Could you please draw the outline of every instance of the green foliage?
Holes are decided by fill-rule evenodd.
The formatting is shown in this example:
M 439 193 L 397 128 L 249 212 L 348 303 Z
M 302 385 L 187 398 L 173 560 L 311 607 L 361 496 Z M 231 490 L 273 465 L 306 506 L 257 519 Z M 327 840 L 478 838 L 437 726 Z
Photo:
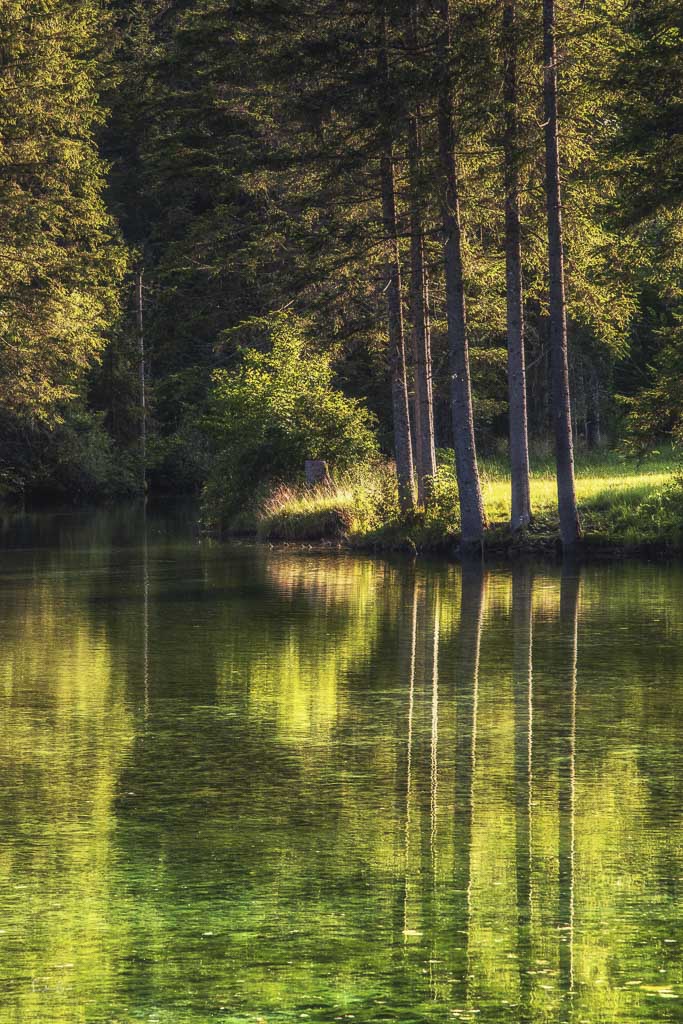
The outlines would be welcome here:
M 243 326 L 245 330 L 257 327 L 266 332 L 268 343 L 266 352 L 251 348 L 242 350 L 240 364 L 235 370 L 215 370 L 206 423 L 215 452 L 206 493 L 209 506 L 220 505 L 225 512 L 236 508 L 253 494 L 255 485 L 269 481 L 290 482 L 300 477 L 306 459 L 323 459 L 336 469 L 343 469 L 357 461 L 373 458 L 377 452 L 373 419 L 359 401 L 349 398 L 333 386 L 333 374 L 328 357 L 313 351 L 306 338 L 304 323 L 292 315 L 278 314 Z
M 683 201 L 683 135 L 680 128 L 683 115 L 683 14 L 680 5 L 666 0 L 621 0 L 616 9 L 609 67 L 613 110 L 617 117 L 618 129 L 612 142 L 621 191 L 621 212 L 625 221 L 647 218 L 663 210 L 679 207 Z
M 641 454 L 646 453 L 665 440 L 671 439 L 683 445 L 683 321 L 661 329 L 666 339 L 657 358 L 657 365 L 651 371 L 652 383 L 634 396 L 625 396 L 621 401 L 627 412 L 627 430 L 626 445 L 628 449 Z
M 0 413 L 0 496 L 11 498 L 20 495 L 49 496 L 70 502 L 128 496 L 138 493 L 140 488 L 138 460 L 133 456 L 126 457 L 113 441 L 103 422 L 103 415 L 91 411 L 80 401 L 73 401 L 62 407 L 55 423 L 27 420 L 6 412 Z
M 149 397 L 155 427 L 162 423 L 164 428 L 151 434 L 148 444 L 148 476 L 154 487 L 164 491 L 187 492 L 199 492 L 209 472 L 209 443 L 203 421 L 206 409 L 207 373 L 202 367 L 193 367 L 162 378 L 150 392 Z
M 257 521 L 257 534 L 262 539 L 294 541 L 317 540 L 345 540 L 360 525 L 355 505 L 355 495 L 336 489 L 319 488 L 308 490 L 282 485 L 270 493 L 259 509 Z
M 651 488 L 641 486 L 602 495 L 602 501 L 598 500 L 587 505 L 585 518 L 586 526 L 586 542 L 588 546 L 608 547 L 613 546 L 621 550 L 682 552 L 683 548 L 683 477 L 680 473 L 661 485 Z
M 385 528 L 387 523 L 400 523 L 396 478 L 393 466 L 377 460 L 371 462 L 359 463 L 339 473 L 335 482 L 313 488 L 300 486 L 277 486 L 260 502 L 251 520 L 260 538 L 297 541 L 310 540 L 335 540 L 350 539 L 357 543 L 367 539 L 376 530 Z
M 10 2 L 3 3 L 0 21 L 0 164 L 0 291 L 3 297 L 0 318 L 0 405 L 44 420 L 57 415 L 63 401 L 75 395 L 84 372 L 101 353 L 107 331 L 116 314 L 119 287 L 125 262 L 113 221 L 103 202 L 105 168 L 99 154 L 94 133 L 103 116 L 98 97 L 97 42 L 105 26 L 98 0 L 35 0 Z
M 634 330 L 636 337 L 647 342 L 640 356 L 645 365 L 641 367 L 636 389 L 619 397 L 626 414 L 626 444 L 629 449 L 642 454 L 663 443 L 683 441 L 683 205 L 676 211 L 671 211 L 667 216 L 659 215 L 639 226 L 639 235 L 647 251 L 648 261 L 643 274 L 643 308 Z
M 403 516 L 398 507 L 395 472 L 392 465 L 380 462 L 359 466 L 340 474 L 336 483 L 329 487 L 277 486 L 269 491 L 256 507 L 233 524 L 236 531 L 256 534 L 264 539 L 295 541 L 347 540 L 354 547 L 386 550 L 435 551 L 455 549 L 459 534 L 459 503 L 452 454 L 442 449 L 438 454 L 438 472 L 433 484 L 433 495 L 428 507 Z M 668 552 L 683 550 L 683 480 L 679 461 L 670 452 L 641 462 L 607 453 L 581 457 L 577 467 L 577 490 L 587 549 Z M 534 461 L 532 473 L 532 503 L 534 520 L 528 532 L 514 542 L 516 549 L 542 552 L 555 550 L 558 526 L 556 485 L 552 460 Z M 486 544 L 495 550 L 506 550 L 512 542 L 509 532 L 510 479 L 505 461 L 484 458 L 481 464 L 484 499 L 490 525 Z
M 139 358 L 131 280 L 124 275 L 131 253 L 144 268 L 144 329 L 148 368 L 148 478 L 153 489 L 198 491 L 211 473 L 207 492 L 215 506 L 296 476 L 304 458 L 319 453 L 343 466 L 347 451 L 366 457 L 369 421 L 343 393 L 359 398 L 377 416 L 377 434 L 384 454 L 391 453 L 391 409 L 383 287 L 386 249 L 378 191 L 378 162 L 387 130 L 394 138 L 400 255 L 407 301 L 410 257 L 409 203 L 417 201 L 424 223 L 433 350 L 435 418 L 439 445 L 452 442 L 442 250 L 436 119 L 439 72 L 430 46 L 409 46 L 407 12 L 414 7 L 423 45 L 440 31 L 440 12 L 424 2 L 385 6 L 393 93 L 385 105 L 377 79 L 379 3 L 244 4 L 225 0 L 6 0 L 0 15 L 0 406 L 12 421 L 2 455 L 7 490 L 41 476 L 40 423 L 72 418 L 64 436 L 69 462 L 81 463 L 70 442 L 90 435 L 97 450 L 109 434 L 124 477 L 140 451 Z M 681 11 L 664 0 L 557 5 L 570 370 L 577 435 L 588 444 L 619 440 L 622 426 L 637 451 L 681 437 L 681 255 Z M 453 4 L 453 83 L 457 110 L 465 286 L 478 446 L 485 455 L 503 449 L 506 433 L 505 275 L 502 176 L 501 5 Z M 517 0 L 521 203 L 531 446 L 548 434 L 547 277 L 542 107 L 541 6 L 533 0 Z M 293 297 L 317 349 L 327 351 L 340 391 L 314 377 L 315 356 L 306 386 L 296 379 L 298 357 L 280 341 L 277 355 L 235 350 L 255 328 L 238 326 Z M 422 167 L 416 189 L 407 178 L 406 114 L 420 106 Z M 264 379 L 301 398 L 292 409 L 274 393 L 263 402 Z M 250 389 L 263 405 L 267 430 L 243 397 Z M 329 394 L 319 411 L 304 395 L 317 387 Z M 98 414 L 84 432 L 72 426 L 86 409 Z M 405 302 L 406 342 L 410 341 L 410 302 Z
M 42 479 L 34 479 L 32 487 L 53 494 L 62 494 L 67 500 L 130 496 L 138 493 L 140 489 L 138 460 L 134 456 L 124 457 L 104 427 L 102 417 L 76 404 L 69 406 L 67 417 L 46 436 L 47 444 Z

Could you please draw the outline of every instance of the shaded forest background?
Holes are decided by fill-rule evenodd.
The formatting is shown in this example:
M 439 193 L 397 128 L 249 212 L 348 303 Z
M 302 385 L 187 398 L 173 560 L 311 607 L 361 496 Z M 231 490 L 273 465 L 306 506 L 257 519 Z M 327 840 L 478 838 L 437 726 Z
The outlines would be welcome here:
M 0 10 L 0 492 L 80 498 L 139 493 L 144 483 L 157 490 L 196 491 L 205 483 L 215 454 L 212 403 L 221 373 L 240 365 L 244 348 L 268 349 L 263 318 L 286 311 L 299 332 L 291 367 L 328 357 L 335 387 L 368 409 L 381 451 L 392 453 L 391 370 L 387 347 L 386 268 L 388 238 L 379 175 L 388 135 L 393 143 L 399 258 L 406 283 L 410 275 L 413 213 L 419 205 L 429 292 L 436 443 L 452 447 L 438 150 L 438 81 L 443 68 L 432 23 L 440 5 L 408 3 L 240 0 L 9 0 Z M 575 442 L 586 447 L 625 445 L 640 452 L 678 440 L 683 424 L 683 11 L 665 0 L 559 2 L 557 12 L 570 375 Z M 508 434 L 505 270 L 503 4 L 496 0 L 453 2 L 450 65 L 455 101 L 464 269 L 476 434 L 480 453 L 505 452 Z M 529 429 L 532 451 L 545 452 L 550 444 L 547 241 L 545 231 L 542 3 L 519 0 L 517 7 L 520 199 Z M 411 173 L 410 134 L 416 124 L 421 141 L 418 174 Z M 415 295 L 404 287 L 406 331 L 415 321 Z M 417 6 L 422 20 L 420 40 L 411 39 L 411 18 Z M 415 367 L 408 353 L 410 395 Z M 383 58 L 392 72 L 387 90 Z

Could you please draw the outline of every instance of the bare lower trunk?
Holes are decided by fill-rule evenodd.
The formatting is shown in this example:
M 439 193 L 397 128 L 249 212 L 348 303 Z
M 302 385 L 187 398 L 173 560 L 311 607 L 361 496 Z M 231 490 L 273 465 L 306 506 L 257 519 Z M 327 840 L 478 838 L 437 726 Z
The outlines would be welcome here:
M 380 160 L 380 180 L 386 251 L 385 273 L 388 317 L 389 353 L 395 454 L 398 482 L 399 502 L 402 512 L 414 509 L 414 478 L 408 392 L 407 387 L 401 276 L 398 240 L 393 149 L 389 105 L 390 86 L 386 40 L 386 16 L 382 12 L 378 64 L 382 86 L 380 115 L 385 117 L 382 154 Z
M 417 103 L 408 121 L 408 157 L 410 190 L 411 272 L 411 304 L 413 323 L 413 352 L 415 371 L 415 442 L 418 494 L 418 502 L 424 505 L 428 501 L 436 472 L 436 460 L 433 407 L 431 345 L 428 277 L 425 262 L 421 175 L 422 151 L 420 132 L 420 107 Z M 412 3 L 409 18 L 408 44 L 411 51 L 416 55 L 418 44 L 417 8 Z
M 144 324 L 143 287 L 143 271 L 141 267 L 136 274 L 136 311 L 140 392 L 140 434 L 142 491 L 146 492 L 147 444 L 147 425 L 146 376 Z
M 586 399 L 587 411 L 586 444 L 589 448 L 593 449 L 600 446 L 602 441 L 600 406 L 600 390 L 598 374 L 594 367 L 591 367 Z
M 517 105 L 517 49 L 516 0 L 506 0 L 503 14 L 505 135 L 504 139 L 505 215 L 506 279 L 510 459 L 511 467 L 511 528 L 515 532 L 529 525 L 531 518 L 524 336 L 524 317 L 521 251 L 519 163 L 519 151 Z
M 438 120 L 443 228 L 445 238 L 444 253 L 452 409 L 456 471 L 459 493 L 462 543 L 466 547 L 477 547 L 483 543 L 485 520 L 477 462 L 473 418 L 466 320 L 458 181 L 456 158 L 455 127 L 452 76 L 449 70 L 451 55 L 450 0 L 438 0 L 442 24 L 439 37 L 439 62 L 442 69 L 442 81 L 439 99 Z
M 413 352 L 415 368 L 415 416 L 417 428 L 416 446 L 417 460 L 418 500 L 423 505 L 428 499 L 436 469 L 436 462 L 432 382 L 431 338 L 428 302 L 428 279 L 425 263 L 424 240 L 421 211 L 415 197 L 415 186 L 411 180 L 411 301 L 413 321 Z M 410 163 L 411 179 L 418 166 L 413 167 L 412 148 L 411 144 Z M 411 134 L 415 128 L 415 118 L 411 118 Z
M 576 502 L 572 426 L 567 349 L 567 332 L 562 223 L 557 91 L 557 72 L 555 0 L 543 0 L 544 74 L 546 181 L 550 291 L 550 339 L 553 419 L 555 438 L 559 516 L 562 545 L 566 549 L 572 549 L 580 539 L 580 527 Z

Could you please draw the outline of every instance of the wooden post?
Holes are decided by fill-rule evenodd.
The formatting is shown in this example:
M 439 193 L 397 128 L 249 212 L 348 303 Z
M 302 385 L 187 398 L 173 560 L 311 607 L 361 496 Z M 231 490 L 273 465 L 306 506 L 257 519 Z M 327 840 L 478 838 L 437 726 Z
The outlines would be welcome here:
M 305 469 L 306 483 L 312 487 L 322 484 L 328 487 L 332 483 L 327 463 L 323 460 L 306 460 L 305 465 Z

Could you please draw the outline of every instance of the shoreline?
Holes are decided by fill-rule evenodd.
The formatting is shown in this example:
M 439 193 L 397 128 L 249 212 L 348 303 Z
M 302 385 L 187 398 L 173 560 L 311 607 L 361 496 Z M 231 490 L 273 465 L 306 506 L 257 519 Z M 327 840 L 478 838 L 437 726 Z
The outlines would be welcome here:
M 555 478 L 551 467 L 538 466 L 531 477 L 532 522 L 523 530 L 513 534 L 510 526 L 509 477 L 494 463 L 484 464 L 483 491 L 487 522 L 481 552 L 484 558 L 512 560 L 522 557 L 540 557 L 554 562 L 566 557 L 583 560 L 648 559 L 675 559 L 683 556 L 683 478 L 680 460 L 674 456 L 653 458 L 647 467 L 611 456 L 583 461 L 577 473 L 578 507 L 582 537 L 575 550 L 563 552 L 560 539 Z M 257 489 L 238 511 L 227 496 L 223 507 L 205 501 L 203 507 L 204 525 L 216 528 L 220 536 L 247 536 L 268 542 L 338 543 L 349 550 L 392 551 L 467 559 L 460 543 L 460 522 L 457 486 L 450 467 L 443 467 L 436 479 L 435 491 L 428 505 L 403 513 L 397 504 L 394 475 L 386 468 L 343 477 L 325 487 L 306 487 L 298 484 Z
M 513 564 L 518 561 L 531 560 L 554 564 L 570 561 L 585 564 L 611 563 L 625 561 L 683 562 L 683 545 L 673 545 L 664 540 L 619 544 L 592 534 L 586 535 L 577 547 L 569 551 L 563 551 L 559 538 L 545 536 L 535 538 L 487 537 L 480 551 L 462 552 L 458 537 L 449 537 L 438 543 L 419 545 L 409 535 L 380 539 L 367 536 L 289 538 L 259 536 L 257 531 L 218 532 L 209 530 L 203 532 L 204 536 L 220 544 L 241 543 L 277 549 L 289 549 L 323 554 L 340 553 L 387 557 L 395 555 L 442 560 L 448 562 L 465 562 L 474 560 L 499 564 Z

